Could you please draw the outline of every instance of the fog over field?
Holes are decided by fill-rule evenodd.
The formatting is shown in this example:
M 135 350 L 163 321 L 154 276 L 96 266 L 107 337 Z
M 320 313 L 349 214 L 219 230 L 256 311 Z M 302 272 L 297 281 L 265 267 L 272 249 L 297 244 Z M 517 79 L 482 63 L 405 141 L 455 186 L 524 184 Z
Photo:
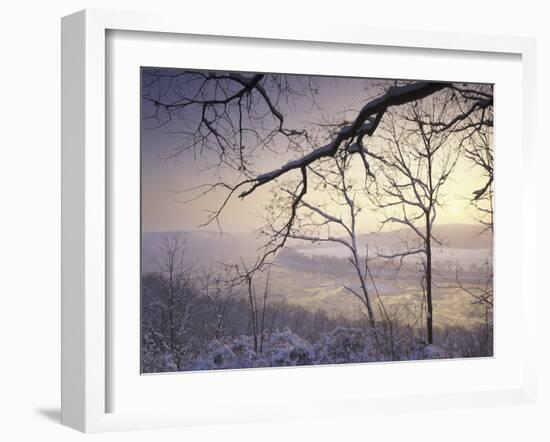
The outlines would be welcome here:
M 142 232 L 142 271 L 157 271 L 155 260 L 158 257 L 163 239 L 179 233 L 181 237 L 185 242 L 187 251 L 190 257 L 217 260 L 238 260 L 242 257 L 255 257 L 263 244 L 262 240 L 255 232 L 240 233 L 200 230 L 188 231 Z M 443 246 L 439 248 L 440 253 L 446 252 L 454 259 L 459 260 L 477 256 L 482 251 L 487 251 L 488 255 L 492 255 L 492 234 L 482 226 L 465 224 L 447 224 L 435 227 L 434 235 L 443 242 Z M 404 229 L 387 232 L 380 232 L 358 235 L 358 242 L 362 250 L 367 244 L 372 249 L 387 249 L 398 248 L 401 242 L 410 237 L 410 233 Z M 343 257 L 347 256 L 345 249 L 336 243 L 323 244 L 300 240 L 291 240 L 289 247 L 305 255 L 325 255 L 331 257 Z
M 346 292 L 343 286 L 356 284 L 356 275 L 347 263 L 348 252 L 346 248 L 334 243 L 316 243 L 300 240 L 291 240 L 275 260 L 270 276 L 271 298 L 274 302 L 281 301 L 301 306 L 313 311 L 323 310 L 330 316 L 346 315 L 352 317 L 359 317 L 362 306 L 353 296 Z M 469 286 L 483 285 L 486 281 L 486 265 L 492 263 L 492 236 L 480 226 L 461 224 L 439 225 L 434 234 L 442 241 L 442 246 L 434 248 L 433 258 L 435 290 L 434 299 L 438 312 L 435 325 L 459 325 L 470 326 L 480 320 L 471 315 L 470 299 L 464 291 L 456 288 L 457 271 L 461 281 Z M 236 233 L 204 231 L 184 231 L 179 232 L 144 232 L 142 238 L 142 273 L 159 271 L 158 263 L 161 258 L 163 240 L 179 235 L 185 245 L 185 260 L 188 265 L 193 264 L 193 272 L 198 273 L 218 264 L 239 264 L 242 260 L 252 263 L 263 243 L 254 233 Z M 365 250 L 368 244 L 374 282 L 370 281 L 368 286 L 376 287 L 387 307 L 399 308 L 401 315 L 414 322 L 421 304 L 422 295 L 419 284 L 422 271 L 415 257 L 408 257 L 399 269 L 381 259 L 375 259 L 376 253 L 399 248 L 403 240 L 410 236 L 406 230 L 358 235 L 359 250 Z M 261 285 L 264 279 L 260 276 L 257 283 Z M 244 290 L 241 296 L 247 296 Z

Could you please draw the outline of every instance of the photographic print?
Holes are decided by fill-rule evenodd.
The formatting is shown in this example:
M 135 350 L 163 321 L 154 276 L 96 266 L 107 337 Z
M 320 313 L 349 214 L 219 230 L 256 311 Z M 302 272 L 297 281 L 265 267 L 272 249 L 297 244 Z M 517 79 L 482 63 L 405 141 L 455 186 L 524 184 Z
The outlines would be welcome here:
M 141 371 L 151 373 L 483 357 L 493 356 L 493 258 L 494 200 L 493 85 L 484 84 L 286 74 L 143 67 L 141 71 Z

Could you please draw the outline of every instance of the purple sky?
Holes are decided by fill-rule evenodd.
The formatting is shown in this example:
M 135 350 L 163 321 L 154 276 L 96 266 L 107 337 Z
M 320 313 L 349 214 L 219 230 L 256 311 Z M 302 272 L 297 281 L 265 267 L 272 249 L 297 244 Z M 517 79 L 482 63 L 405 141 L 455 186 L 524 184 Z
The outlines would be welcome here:
M 177 131 L 184 123 L 177 119 L 159 128 L 157 120 L 143 120 L 141 127 L 142 193 L 142 229 L 146 231 L 195 230 L 206 220 L 205 210 L 211 209 L 222 200 L 222 193 L 213 194 L 192 202 L 183 203 L 191 194 L 174 193 L 201 184 L 217 181 L 215 170 L 205 170 L 213 161 L 213 157 L 197 158 L 190 152 L 186 152 L 174 159 L 167 160 L 161 159 L 172 153 L 182 142 L 181 137 L 169 132 Z M 318 87 L 315 106 L 307 99 L 298 100 L 294 106 L 281 105 L 281 109 L 289 126 L 300 127 L 305 123 L 324 119 L 328 116 L 342 118 L 346 110 L 351 118 L 354 112 L 379 93 L 382 81 L 378 80 L 320 77 L 315 77 L 315 82 Z M 261 226 L 262 221 L 258 216 L 269 197 L 269 187 L 258 190 L 244 200 L 234 198 L 226 208 L 222 219 L 224 231 L 245 232 Z M 476 186 L 479 178 L 477 171 L 472 171 L 471 165 L 461 162 L 456 171 L 456 196 L 452 197 L 447 208 L 439 213 L 441 222 L 473 223 L 465 196 Z M 286 163 L 291 157 L 264 151 L 257 163 L 257 172 L 267 171 Z M 150 115 L 155 107 L 148 101 L 142 99 L 142 115 Z M 142 84 L 146 81 L 154 70 L 146 68 L 142 69 Z M 365 223 L 366 230 L 372 230 L 377 226 L 373 219 Z M 180 92 L 189 93 L 185 88 L 193 86 L 179 85 Z M 206 230 L 214 230 L 216 226 L 209 226 Z M 169 70 L 174 74 L 180 70 Z

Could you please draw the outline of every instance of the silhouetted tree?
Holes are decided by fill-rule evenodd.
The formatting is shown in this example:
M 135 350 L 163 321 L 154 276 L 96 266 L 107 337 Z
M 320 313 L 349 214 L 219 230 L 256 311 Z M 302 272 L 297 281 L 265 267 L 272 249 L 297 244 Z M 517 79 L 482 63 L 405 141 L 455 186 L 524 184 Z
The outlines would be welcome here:
M 441 244 L 434 235 L 433 230 L 438 208 L 444 205 L 443 190 L 459 158 L 462 140 L 450 131 L 441 131 L 434 129 L 430 122 L 443 120 L 448 112 L 453 112 L 449 101 L 434 95 L 419 102 L 411 103 L 388 115 L 383 130 L 378 134 L 383 143 L 380 152 L 370 153 L 380 164 L 377 194 L 372 198 L 380 209 L 386 210 L 390 214 L 382 220 L 382 227 L 388 224 L 404 227 L 412 233 L 413 241 L 406 241 L 397 251 L 389 253 L 379 253 L 380 257 L 397 261 L 401 264 L 407 257 L 420 256 L 423 269 L 422 287 L 426 297 L 426 326 L 428 343 L 433 344 L 433 281 L 432 254 L 433 242 Z

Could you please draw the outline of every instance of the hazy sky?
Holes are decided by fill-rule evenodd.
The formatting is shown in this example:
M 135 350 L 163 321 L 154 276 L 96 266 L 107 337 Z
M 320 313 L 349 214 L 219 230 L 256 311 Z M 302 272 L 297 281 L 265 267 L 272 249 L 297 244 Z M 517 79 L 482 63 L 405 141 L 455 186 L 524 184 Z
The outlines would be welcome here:
M 194 158 L 191 152 L 187 152 L 175 159 L 167 160 L 160 159 L 172 153 L 180 141 L 176 136 L 167 132 L 177 127 L 178 121 L 173 121 L 170 126 L 153 129 L 142 123 L 141 137 L 142 141 L 142 227 L 144 231 L 196 230 L 206 219 L 205 210 L 214 208 L 224 196 L 221 192 L 207 196 L 191 202 L 182 202 L 191 196 L 175 192 L 202 184 L 217 181 L 214 170 L 206 170 L 212 159 Z M 317 108 L 306 100 L 298 102 L 294 110 L 287 109 L 286 120 L 294 126 L 320 119 L 328 115 L 334 116 L 347 109 L 358 109 L 377 93 L 375 80 L 318 78 Z M 481 188 L 484 182 L 481 171 L 466 160 L 460 159 L 446 189 L 446 206 L 438 210 L 438 224 L 457 223 L 475 224 L 475 210 L 469 201 L 472 191 Z M 233 198 L 225 209 L 221 219 L 225 232 L 243 232 L 260 227 L 264 221 L 258 217 L 269 198 L 269 185 L 260 188 L 245 199 Z M 287 162 L 291 158 L 266 152 L 262 154 L 258 170 L 269 171 Z M 374 213 L 364 210 L 359 221 L 363 233 L 377 228 L 379 219 Z M 143 102 L 145 111 L 149 103 Z M 205 230 L 216 229 L 213 225 Z

